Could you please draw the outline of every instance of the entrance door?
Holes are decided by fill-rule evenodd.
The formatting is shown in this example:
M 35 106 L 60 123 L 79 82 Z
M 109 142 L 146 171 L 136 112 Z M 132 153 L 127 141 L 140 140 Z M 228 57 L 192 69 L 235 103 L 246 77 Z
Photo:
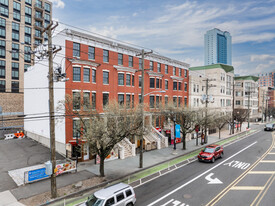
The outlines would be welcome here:
M 89 144 L 85 143 L 87 144 L 84 144 L 83 151 L 83 155 L 84 161 L 87 160 L 89 160 Z

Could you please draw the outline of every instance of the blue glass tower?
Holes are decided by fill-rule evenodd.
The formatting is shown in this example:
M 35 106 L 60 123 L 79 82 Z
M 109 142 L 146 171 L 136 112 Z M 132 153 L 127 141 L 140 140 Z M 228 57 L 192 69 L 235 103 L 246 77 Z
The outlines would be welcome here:
M 226 31 L 224 32 L 220 30 L 215 28 L 215 29 L 210 30 L 204 35 L 204 39 L 205 59 L 205 65 L 217 64 L 218 63 L 230 65 L 232 65 L 232 41 L 230 33 Z

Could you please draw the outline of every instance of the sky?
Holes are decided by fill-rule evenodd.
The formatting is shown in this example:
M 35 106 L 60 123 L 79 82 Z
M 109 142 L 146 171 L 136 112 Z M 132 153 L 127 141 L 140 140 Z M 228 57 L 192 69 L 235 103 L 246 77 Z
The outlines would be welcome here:
M 93 0 L 51 0 L 54 6 L 53 11 L 53 19 L 60 22 L 59 30 L 63 28 L 63 23 L 81 28 L 96 33 L 153 50 L 156 53 L 185 62 L 193 66 L 204 66 L 204 35 L 209 29 L 217 28 L 221 30 L 230 32 L 232 39 L 232 64 L 235 69 L 235 74 L 244 75 L 254 75 L 260 73 L 275 72 L 275 0 L 184 0 Z

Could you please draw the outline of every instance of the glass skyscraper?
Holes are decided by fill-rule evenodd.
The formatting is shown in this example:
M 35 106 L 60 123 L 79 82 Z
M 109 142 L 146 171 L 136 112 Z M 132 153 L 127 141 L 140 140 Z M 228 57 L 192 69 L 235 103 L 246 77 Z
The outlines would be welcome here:
M 229 32 L 225 31 L 224 32 L 220 30 L 215 28 L 215 29 L 210 30 L 204 35 L 204 39 L 205 59 L 205 65 L 217 64 L 218 63 L 230 65 L 232 65 L 232 48 L 231 44 L 232 44 L 231 36 Z

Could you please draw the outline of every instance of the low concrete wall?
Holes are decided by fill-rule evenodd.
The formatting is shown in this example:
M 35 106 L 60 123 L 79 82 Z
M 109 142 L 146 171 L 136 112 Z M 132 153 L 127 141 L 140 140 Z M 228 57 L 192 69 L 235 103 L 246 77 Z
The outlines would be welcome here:
M 26 131 L 24 131 L 26 136 L 30 138 L 35 140 L 36 141 L 49 148 L 50 148 L 50 139 L 46 137 L 30 132 Z M 66 156 L 66 145 L 62 143 L 56 141 L 55 143 L 56 145 L 56 152 L 60 153 L 61 155 Z

